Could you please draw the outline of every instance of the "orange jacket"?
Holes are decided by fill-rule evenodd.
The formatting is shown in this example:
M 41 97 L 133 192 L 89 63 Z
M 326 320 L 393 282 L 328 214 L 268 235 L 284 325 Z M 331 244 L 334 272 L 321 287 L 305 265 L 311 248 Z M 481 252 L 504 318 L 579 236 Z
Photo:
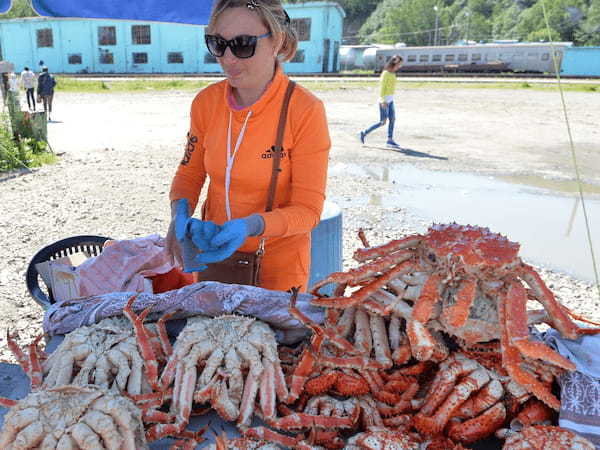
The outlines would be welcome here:
M 273 212 L 265 212 L 272 167 L 271 148 L 275 143 L 277 126 L 284 95 L 289 80 L 279 68 L 267 90 L 255 104 L 241 110 L 230 109 L 228 98 L 231 88 L 226 80 L 213 84 L 198 93 L 191 106 L 191 124 L 184 156 L 173 180 L 170 193 L 171 201 L 187 197 L 192 209 L 196 208 L 200 193 L 208 174 L 209 180 L 207 198 L 202 208 L 203 218 L 222 225 L 227 219 L 225 177 L 227 162 L 227 133 L 231 113 L 231 146 L 233 150 L 248 113 L 252 112 L 233 164 L 229 198 L 232 218 L 241 218 L 260 212 L 266 224 L 262 237 L 266 238 L 265 251 L 260 276 L 261 286 L 269 289 L 286 290 L 296 285 L 306 290 L 310 267 L 310 232 L 319 223 L 325 195 L 330 140 L 323 103 L 302 87 L 296 86 L 291 98 L 283 143 L 283 152 L 274 203 Z M 256 252 L 260 237 L 249 237 L 239 250 L 245 252 Z

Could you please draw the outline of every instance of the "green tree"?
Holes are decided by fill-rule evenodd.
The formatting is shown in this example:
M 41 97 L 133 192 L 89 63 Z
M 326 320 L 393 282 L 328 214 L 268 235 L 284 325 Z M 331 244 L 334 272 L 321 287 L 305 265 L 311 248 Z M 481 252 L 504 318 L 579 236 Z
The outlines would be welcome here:
M 522 40 L 535 41 L 552 39 L 552 40 L 575 41 L 575 33 L 582 21 L 584 12 L 587 6 L 585 0 L 540 0 L 534 5 L 523 12 L 515 29 Z M 550 28 L 550 33 L 544 15 L 544 5 Z
M 600 0 L 592 0 L 586 14 L 586 16 L 579 28 L 575 33 L 576 41 L 582 45 L 587 45 L 596 46 L 600 45 Z
M 38 16 L 34 11 L 31 6 L 29 0 L 12 0 L 12 6 L 8 13 L 0 16 L 0 19 L 8 19 L 24 17 L 31 17 Z

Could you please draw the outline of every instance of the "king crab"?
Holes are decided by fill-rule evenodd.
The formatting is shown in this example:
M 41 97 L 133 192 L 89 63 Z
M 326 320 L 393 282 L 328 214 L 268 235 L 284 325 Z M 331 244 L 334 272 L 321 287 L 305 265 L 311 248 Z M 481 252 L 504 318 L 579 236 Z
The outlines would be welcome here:
M 214 318 L 196 316 L 188 319 L 187 325 L 179 335 L 159 381 L 160 392 L 167 392 L 170 385 L 174 383 L 171 411 L 176 417 L 174 423 L 161 423 L 150 429 L 148 435 L 153 438 L 181 433 L 188 424 L 193 402 L 210 404 L 224 420 L 236 421 L 241 428 L 248 426 L 255 408 L 255 400 L 258 394 L 262 414 L 265 419 L 274 418 L 276 398 L 285 399 L 288 394 L 283 374 L 277 354 L 277 344 L 272 330 L 264 323 L 251 318 L 233 315 L 225 315 Z
M 0 435 L 0 448 L 66 448 L 123 449 L 132 450 L 148 448 L 144 434 L 141 411 L 128 399 L 92 385 L 82 386 L 66 385 L 57 388 L 36 391 L 14 405 L 7 414 Z
M 528 324 L 544 321 L 554 327 L 567 339 L 576 339 L 582 335 L 599 333 L 600 329 L 581 328 L 573 322 L 572 317 L 580 320 L 557 301 L 537 272 L 518 257 L 519 244 L 487 229 L 468 225 L 449 224 L 432 226 L 425 235 L 414 235 L 377 247 L 358 249 L 353 256 L 356 260 L 366 264 L 347 273 L 334 273 L 314 287 L 312 293 L 316 295 L 321 287 L 332 282 L 338 284 L 338 295 L 346 286 L 359 288 L 349 296 L 337 295 L 332 298 L 322 297 L 313 300 L 313 305 L 341 309 L 360 306 L 381 315 L 396 314 L 406 319 L 408 336 L 413 357 L 422 361 L 430 360 L 438 343 L 430 330 L 440 330 L 469 344 L 500 339 L 502 362 L 511 377 L 548 405 L 557 410 L 560 403 L 545 385 L 531 372 L 522 368 L 522 363 L 538 359 L 562 369 L 572 371 L 575 365 L 542 343 L 530 340 Z M 403 298 L 407 290 L 403 278 L 413 275 L 422 280 L 416 296 L 411 289 L 414 300 L 410 304 Z M 527 311 L 527 300 L 535 300 L 543 305 L 545 312 Z

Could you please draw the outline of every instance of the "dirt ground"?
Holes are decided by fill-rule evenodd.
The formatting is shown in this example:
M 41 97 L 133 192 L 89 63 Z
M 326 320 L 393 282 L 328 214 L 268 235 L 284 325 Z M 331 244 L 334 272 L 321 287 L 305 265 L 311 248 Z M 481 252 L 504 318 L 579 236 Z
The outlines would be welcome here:
M 23 279 L 28 263 L 37 250 L 54 241 L 73 235 L 94 234 L 126 239 L 153 233 L 165 234 L 168 223 L 168 192 L 171 179 L 182 154 L 183 142 L 188 126 L 188 111 L 194 92 L 166 92 L 82 94 L 56 93 L 52 121 L 48 126 L 50 143 L 61 159 L 57 164 L 26 172 L 0 175 L 0 312 L 0 331 L 9 325 L 26 341 L 39 332 L 42 310 L 29 296 Z M 560 96 L 556 91 L 473 89 L 400 89 L 397 99 L 397 142 L 410 152 L 403 153 L 385 149 L 385 133 L 382 129 L 369 136 L 366 147 L 357 140 L 357 133 L 378 119 L 376 88 L 354 89 L 350 86 L 346 89 L 316 92 L 326 105 L 332 140 L 330 167 L 334 169 L 349 164 L 374 165 L 407 164 L 437 171 L 467 172 L 494 175 L 529 175 L 561 180 L 573 179 L 574 172 Z M 366 205 L 344 209 L 344 264 L 348 269 L 352 252 L 358 245 L 355 233 L 360 226 L 369 230 L 372 244 L 382 243 L 405 234 L 423 230 L 428 225 L 400 205 L 391 208 L 377 205 Z M 566 93 L 566 102 L 580 169 L 585 181 L 600 187 L 600 92 Z M 341 205 L 354 196 L 373 192 L 388 193 L 392 187 L 375 179 L 356 178 L 349 172 L 332 169 L 328 185 L 328 198 Z M 589 285 L 558 274 L 544 271 L 544 276 L 565 304 L 578 299 L 578 311 L 598 313 L 598 298 Z M 3 348 L 0 357 L 11 358 Z

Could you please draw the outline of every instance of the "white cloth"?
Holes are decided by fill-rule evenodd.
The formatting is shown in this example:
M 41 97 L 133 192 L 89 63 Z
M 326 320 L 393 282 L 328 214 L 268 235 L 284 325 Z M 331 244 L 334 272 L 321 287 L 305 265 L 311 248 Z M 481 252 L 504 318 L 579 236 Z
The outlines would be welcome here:
M 306 337 L 309 331 L 306 327 L 289 314 L 288 310 L 291 294 L 287 292 L 270 290 L 252 286 L 229 284 L 207 281 L 192 284 L 178 289 L 159 294 L 139 293 L 132 307 L 138 313 L 152 305 L 151 320 L 173 311 L 179 311 L 173 318 L 183 318 L 196 315 L 204 315 L 214 317 L 226 314 L 238 314 L 255 317 L 269 324 L 274 329 L 278 343 L 291 344 L 299 341 Z M 43 328 L 48 335 L 65 334 L 81 326 L 92 325 L 107 317 L 122 315 L 122 311 L 130 297 L 137 293 L 131 292 L 115 292 L 81 299 L 59 302 L 51 305 L 44 315 Z M 304 293 L 297 296 L 297 308 L 312 321 L 322 323 L 324 319 L 324 310 L 310 305 L 312 295 Z
M 559 414 L 559 426 L 569 429 L 581 435 L 590 441 L 600 450 L 600 335 L 584 336 L 576 340 L 563 339 L 556 330 L 550 329 L 545 336 L 545 342 L 554 348 L 563 356 L 573 362 L 576 366 L 576 371 L 565 374 L 560 380 L 561 390 L 561 406 Z
M 8 84 L 8 89 L 13 92 L 17 92 L 19 91 L 18 82 L 15 74 L 14 73 L 9 75 Z
M 21 82 L 22 86 L 26 89 L 33 88 L 35 87 L 35 81 L 36 77 L 34 73 L 31 71 L 23 71 L 21 74 Z

